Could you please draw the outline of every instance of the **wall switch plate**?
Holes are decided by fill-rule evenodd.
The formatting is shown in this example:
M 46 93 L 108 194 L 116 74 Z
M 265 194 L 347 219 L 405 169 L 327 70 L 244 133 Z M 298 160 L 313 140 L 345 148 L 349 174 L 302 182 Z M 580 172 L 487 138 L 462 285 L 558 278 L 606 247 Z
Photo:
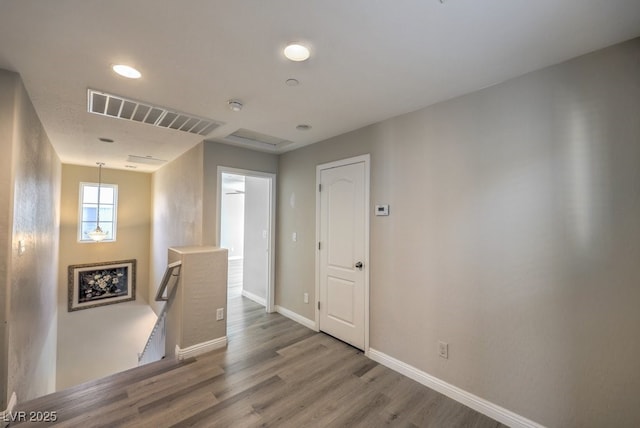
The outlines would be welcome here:
M 218 308 L 216 312 L 216 319 L 217 321 L 225 319 L 224 318 L 224 308 Z
M 297 232 L 293 232 L 292 235 L 292 242 L 297 242 Z
M 308 304 L 309 302 L 309 295 L 308 293 L 304 293 L 303 297 L 304 303 Z
M 448 359 L 448 343 L 440 341 L 438 343 L 438 353 L 441 358 Z
M 385 205 L 376 205 L 375 208 L 375 215 L 378 216 L 388 216 L 389 214 L 389 205 L 387 204 L 383 204 Z

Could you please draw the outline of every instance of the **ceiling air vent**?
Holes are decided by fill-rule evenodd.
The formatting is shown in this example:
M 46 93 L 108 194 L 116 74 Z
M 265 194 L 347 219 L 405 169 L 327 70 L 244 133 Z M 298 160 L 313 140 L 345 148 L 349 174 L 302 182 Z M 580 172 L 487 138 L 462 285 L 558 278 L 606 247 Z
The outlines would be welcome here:
M 162 165 L 166 163 L 167 161 L 165 160 L 154 158 L 151 156 L 128 155 L 127 162 L 132 163 L 136 163 L 152 165 Z
M 155 126 L 177 130 L 205 136 L 223 123 L 203 118 L 153 105 L 148 103 L 131 100 L 123 97 L 94 90 L 89 88 L 88 93 L 88 112 L 101 115 L 148 124 Z
M 240 129 L 224 138 L 225 140 L 242 144 L 258 149 L 270 150 L 275 151 L 287 146 L 293 142 L 279 138 L 258 133 L 257 132 L 245 129 Z

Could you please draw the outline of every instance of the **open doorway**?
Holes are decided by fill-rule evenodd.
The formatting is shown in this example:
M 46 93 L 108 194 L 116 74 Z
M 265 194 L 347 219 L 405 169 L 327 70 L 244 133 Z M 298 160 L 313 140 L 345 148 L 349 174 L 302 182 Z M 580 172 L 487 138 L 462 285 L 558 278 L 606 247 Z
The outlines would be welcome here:
M 274 278 L 273 241 L 275 194 L 275 175 L 271 174 L 223 167 L 218 167 L 218 226 L 219 246 L 229 250 L 228 290 L 229 300 L 245 297 L 265 307 L 268 312 L 274 312 L 273 284 Z

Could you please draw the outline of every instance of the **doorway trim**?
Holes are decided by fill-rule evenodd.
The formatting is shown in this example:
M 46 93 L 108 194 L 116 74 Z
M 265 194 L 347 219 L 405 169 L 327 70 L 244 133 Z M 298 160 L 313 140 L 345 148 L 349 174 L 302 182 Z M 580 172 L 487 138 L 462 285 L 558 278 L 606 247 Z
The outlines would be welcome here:
M 315 319 L 316 331 L 320 331 L 320 313 L 318 306 L 320 291 L 320 254 L 319 245 L 320 241 L 321 197 L 319 189 L 321 181 L 321 171 L 324 170 L 348 165 L 363 162 L 365 170 L 365 193 L 364 197 L 365 201 L 365 211 L 364 215 L 365 229 L 364 237 L 365 245 L 364 264 L 366 268 L 364 280 L 364 336 L 364 352 L 367 357 L 369 354 L 369 323 L 370 314 L 369 310 L 370 300 L 370 265 L 369 261 L 370 243 L 370 154 L 362 155 L 322 164 L 316 166 L 316 184 L 315 188 L 316 198 L 316 235 L 315 258 Z
M 268 251 L 269 255 L 268 259 L 268 284 L 266 292 L 266 312 L 270 313 L 275 312 L 275 220 L 276 198 L 276 174 L 272 173 L 235 168 L 223 166 L 217 166 L 217 186 L 216 227 L 216 246 L 220 247 L 221 235 L 221 216 L 222 194 L 222 173 L 269 179 L 269 191 L 270 195 L 269 202 L 269 213 L 270 217 L 269 222 Z

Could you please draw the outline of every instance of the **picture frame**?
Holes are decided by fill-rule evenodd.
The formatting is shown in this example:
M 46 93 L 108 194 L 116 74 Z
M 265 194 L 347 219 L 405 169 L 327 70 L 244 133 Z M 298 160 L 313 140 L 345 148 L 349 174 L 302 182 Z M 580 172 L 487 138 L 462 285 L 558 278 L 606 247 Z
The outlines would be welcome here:
M 135 300 L 136 273 L 136 259 L 118 261 L 73 265 L 68 266 L 68 308 L 69 312 L 129 301 Z

